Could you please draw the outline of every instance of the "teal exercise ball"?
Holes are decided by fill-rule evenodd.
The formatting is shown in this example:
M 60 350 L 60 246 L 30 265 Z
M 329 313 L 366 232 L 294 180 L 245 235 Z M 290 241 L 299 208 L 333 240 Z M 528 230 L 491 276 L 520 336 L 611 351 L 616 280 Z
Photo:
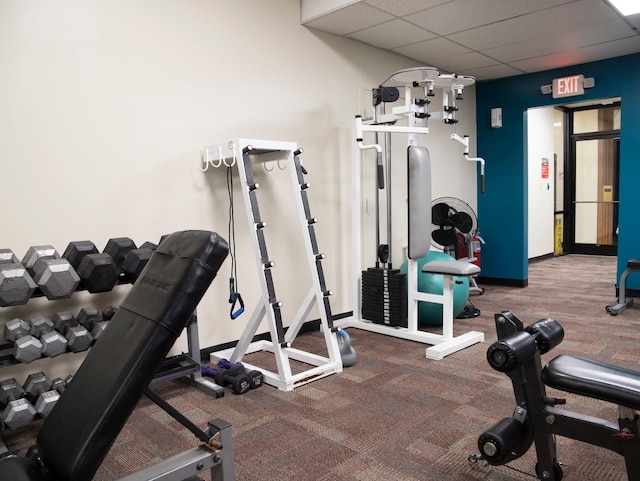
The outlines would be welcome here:
M 440 274 L 423 273 L 421 269 L 427 262 L 439 260 L 455 260 L 454 258 L 442 252 L 436 251 L 431 251 L 425 257 L 418 259 L 417 263 L 418 267 L 418 292 L 437 294 L 441 295 L 443 292 L 443 284 L 444 276 Z M 441 326 L 443 322 L 442 305 L 436 303 L 420 301 L 418 304 L 418 321 L 420 325 L 429 326 Z M 468 300 L 469 294 L 469 281 L 467 277 L 463 276 L 454 276 L 455 283 L 454 286 L 453 318 L 457 317 L 463 310 Z M 406 274 L 408 269 L 408 263 L 406 260 L 400 268 L 401 272 Z

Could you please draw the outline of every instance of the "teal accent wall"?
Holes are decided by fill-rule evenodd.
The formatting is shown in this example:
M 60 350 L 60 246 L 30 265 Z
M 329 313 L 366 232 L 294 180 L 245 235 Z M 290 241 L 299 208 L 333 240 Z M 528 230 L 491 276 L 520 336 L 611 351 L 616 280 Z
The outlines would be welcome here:
M 481 235 L 486 242 L 482 251 L 482 277 L 526 282 L 528 276 L 528 235 L 527 214 L 528 208 L 527 175 L 526 110 L 532 107 L 546 106 L 621 96 L 621 116 L 619 209 L 618 280 L 629 258 L 640 257 L 640 53 L 601 61 L 519 76 L 478 83 L 476 91 L 477 115 L 477 154 L 486 160 L 486 191 L 478 195 L 478 216 Z M 579 74 L 595 78 L 595 87 L 586 90 L 584 95 L 559 99 L 541 93 L 540 86 L 552 83 L 552 79 Z M 490 109 L 502 107 L 503 128 L 492 129 L 490 125 Z M 640 276 L 629 276 L 629 287 L 636 289 L 640 286 Z

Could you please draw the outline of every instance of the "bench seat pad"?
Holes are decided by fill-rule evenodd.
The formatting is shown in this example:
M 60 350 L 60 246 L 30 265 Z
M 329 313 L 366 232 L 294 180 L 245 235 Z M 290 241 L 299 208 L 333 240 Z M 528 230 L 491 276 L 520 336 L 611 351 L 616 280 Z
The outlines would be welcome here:
M 440 261 L 436 260 L 425 263 L 422 267 L 422 272 L 429 273 L 463 276 L 471 276 L 479 273 L 480 269 L 478 266 L 470 262 L 460 261 L 455 260 L 451 261 L 446 260 L 444 261 Z
M 546 365 L 542 372 L 542 380 L 547 386 L 580 395 L 602 400 L 634 409 L 640 410 L 640 373 L 635 371 L 596 361 L 567 355 L 559 355 Z
M 55 480 L 84 481 L 92 478 L 160 365 L 192 316 L 196 307 L 211 283 L 228 252 L 227 242 L 215 233 L 204 231 L 185 231 L 172 234 L 165 239 L 154 253 L 98 341 L 91 349 L 62 396 L 42 425 L 37 438 L 37 444 L 42 461 Z

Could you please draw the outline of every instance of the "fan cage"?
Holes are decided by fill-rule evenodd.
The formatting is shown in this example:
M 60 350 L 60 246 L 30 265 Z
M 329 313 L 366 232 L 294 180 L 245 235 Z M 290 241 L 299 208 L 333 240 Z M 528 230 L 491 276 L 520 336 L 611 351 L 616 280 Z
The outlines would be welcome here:
M 467 259 L 473 257 L 473 251 L 472 244 L 478 232 L 477 216 L 471 206 L 462 200 L 454 197 L 441 197 L 432 201 L 432 227 L 431 242 L 434 247 L 457 259 Z M 443 218 L 445 209 L 443 205 L 447 205 L 445 218 Z M 455 221 L 463 218 L 462 222 Z M 470 228 L 467 222 L 471 222 Z

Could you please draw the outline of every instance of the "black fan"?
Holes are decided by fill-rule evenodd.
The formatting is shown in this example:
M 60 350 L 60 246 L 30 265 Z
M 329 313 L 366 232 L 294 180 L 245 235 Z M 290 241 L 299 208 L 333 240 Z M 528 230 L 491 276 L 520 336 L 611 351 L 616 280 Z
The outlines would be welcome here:
M 460 199 L 449 197 L 442 197 L 433 201 L 432 208 L 432 222 L 433 226 L 432 235 L 432 244 L 457 259 L 468 257 L 472 254 L 468 252 L 468 248 L 477 231 L 477 219 L 475 214 L 471 207 Z

